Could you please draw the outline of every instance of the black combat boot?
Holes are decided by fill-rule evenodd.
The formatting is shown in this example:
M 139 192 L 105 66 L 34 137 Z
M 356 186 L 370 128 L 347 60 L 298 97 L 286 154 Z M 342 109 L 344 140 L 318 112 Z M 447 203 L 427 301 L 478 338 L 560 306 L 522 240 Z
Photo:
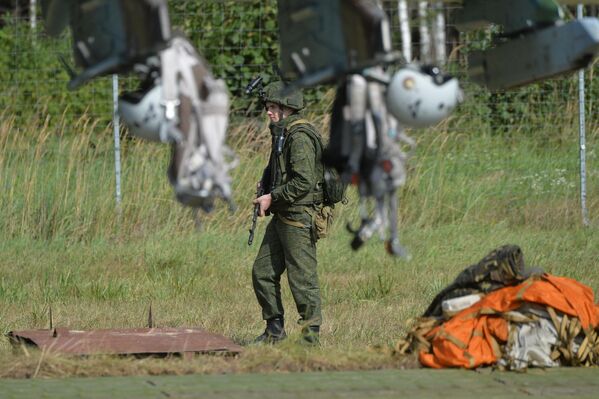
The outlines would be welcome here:
M 284 340 L 287 336 L 284 329 L 284 318 L 275 318 L 267 320 L 266 328 L 263 334 L 257 337 L 254 341 L 254 343 L 259 344 L 273 344 Z
M 302 329 L 302 343 L 308 345 L 315 346 L 320 344 L 319 337 L 320 326 L 307 326 Z

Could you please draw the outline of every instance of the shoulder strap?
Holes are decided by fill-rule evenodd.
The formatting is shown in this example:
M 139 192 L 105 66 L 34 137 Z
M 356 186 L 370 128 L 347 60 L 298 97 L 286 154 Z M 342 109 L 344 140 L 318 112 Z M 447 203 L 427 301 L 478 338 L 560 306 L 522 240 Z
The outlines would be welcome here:
M 308 120 L 304 119 L 299 119 L 295 121 L 294 121 L 289 124 L 287 128 L 290 129 L 290 128 L 299 124 L 310 124 L 310 122 Z
M 290 137 L 298 132 L 303 132 L 309 136 L 315 144 L 318 156 L 322 158 L 323 146 L 322 139 L 308 120 L 304 119 L 298 119 L 298 120 L 291 122 L 286 128 Z M 323 201 L 323 194 L 322 189 L 308 194 L 308 198 L 299 201 L 295 204 L 300 205 L 318 203 Z M 305 124 L 309 126 L 309 128 L 295 130 L 292 132 L 292 128 L 301 124 Z M 281 170 L 284 176 L 286 173 L 286 169 L 284 162 L 280 162 Z M 324 180 L 324 165 L 323 168 L 323 175 L 321 185 Z
M 298 119 L 298 120 L 291 122 L 287 127 L 288 132 L 289 130 L 289 134 L 292 134 L 291 129 L 295 126 L 299 125 L 300 124 L 307 124 L 312 128 L 310 129 L 302 129 L 301 131 L 305 132 L 306 133 L 315 141 L 319 144 L 321 155 L 324 147 L 321 138 L 314 130 L 314 129 L 308 120 L 304 119 Z

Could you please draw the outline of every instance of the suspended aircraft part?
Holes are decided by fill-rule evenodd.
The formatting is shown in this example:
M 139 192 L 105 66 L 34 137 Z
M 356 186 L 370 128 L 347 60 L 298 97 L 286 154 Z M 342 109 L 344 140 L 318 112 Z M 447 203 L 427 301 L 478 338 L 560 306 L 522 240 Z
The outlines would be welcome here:
M 395 72 L 387 89 L 387 103 L 389 110 L 398 121 L 405 126 L 422 128 L 434 125 L 447 118 L 464 98 L 457 79 L 443 74 L 437 67 L 431 66 L 422 67 L 412 64 Z
M 599 53 L 599 18 L 584 18 L 581 19 L 531 32 L 515 38 L 505 39 L 492 48 L 484 51 L 472 52 L 469 56 L 469 74 L 474 81 L 487 87 L 492 90 L 504 90 L 520 86 L 577 70 L 588 66 Z
M 349 222 L 346 226 L 347 230 L 354 236 L 351 242 L 351 246 L 353 250 L 357 250 L 361 248 L 363 244 L 371 238 L 374 234 L 379 233 L 380 237 L 384 236 L 385 221 L 384 218 L 384 199 L 377 199 L 375 209 L 374 216 L 368 216 L 366 210 L 365 198 L 361 198 L 360 204 L 361 222 L 359 228 L 353 228 Z
M 340 149 L 331 153 L 329 160 L 334 160 L 337 168 L 347 181 L 351 180 L 357 187 L 360 198 L 360 225 L 354 228 L 349 222 L 346 227 L 353 237 L 351 243 L 352 249 L 357 250 L 375 235 L 385 242 L 385 247 L 390 255 L 409 258 L 407 251 L 402 247 L 399 240 L 397 188 L 403 185 L 406 179 L 406 163 L 410 153 L 415 149 L 415 142 L 410 138 L 387 110 L 385 91 L 385 83 L 390 80 L 381 67 L 365 70 L 363 75 L 351 75 L 339 86 L 332 117 L 332 135 L 329 148 Z M 407 153 L 402 150 L 402 145 L 410 147 Z M 368 210 L 368 204 L 375 204 L 372 211 Z
M 403 126 L 423 127 L 436 123 L 449 115 L 461 100 L 462 94 L 456 79 L 442 75 L 437 68 L 412 66 L 403 68 L 392 78 L 381 65 L 361 69 L 358 73 L 351 73 L 351 68 L 341 67 L 333 72 L 338 80 L 337 90 L 332 112 L 330 141 L 323 157 L 325 163 L 335 168 L 345 182 L 355 184 L 358 188 L 361 204 L 361 221 L 358 227 L 347 224 L 347 229 L 353 236 L 351 243 L 352 249 L 357 250 L 376 234 L 384 241 L 386 250 L 391 255 L 409 259 L 409 255 L 399 240 L 397 190 L 406 180 L 406 162 L 415 147 L 415 141 L 405 134 Z M 304 62 L 305 71 L 294 84 L 300 86 L 314 84 L 325 76 L 315 63 L 309 67 Z M 298 8 L 306 12 L 305 18 L 317 18 L 316 14 L 306 11 L 311 10 L 312 4 L 302 6 L 296 1 Z M 368 201 L 375 201 L 375 210 L 371 213 L 366 212 L 364 203 Z M 402 150 L 402 145 L 410 147 L 407 153 Z M 315 61 L 321 61 L 321 57 L 316 57 Z M 305 55 L 312 54 L 308 50 Z M 379 60 L 377 64 L 385 63 Z M 331 3 L 327 7 L 335 6 Z
M 351 233 L 353 237 L 350 245 L 353 250 L 358 250 L 369 240 L 376 235 L 384 242 L 385 248 L 388 254 L 408 260 L 411 258 L 407 250 L 401 245 L 399 237 L 398 220 L 398 200 L 396 196 L 396 190 L 391 190 L 382 197 L 374 199 L 375 208 L 371 215 L 366 209 L 366 203 L 369 198 L 361 197 L 360 204 L 361 223 L 356 229 L 348 222 L 346 226 L 347 231 Z
M 359 72 L 366 67 L 378 65 L 382 62 L 388 62 L 398 56 L 391 52 L 391 38 L 388 19 L 384 10 L 371 0 L 336 0 L 316 1 L 294 0 L 278 0 L 279 37 L 281 53 L 281 71 L 285 79 L 294 80 L 293 85 L 305 87 L 334 81 L 341 76 Z
M 483 28 L 491 24 L 502 25 L 502 34 L 507 35 L 512 35 L 517 33 L 555 24 L 555 22 L 563 18 L 563 12 L 557 3 L 553 1 L 523 0 L 465 0 L 462 8 L 456 10 L 455 23 L 458 29 L 464 31 Z
M 228 125 L 229 99 L 224 80 L 214 78 L 207 65 L 187 39 L 177 36 L 170 41 L 168 47 L 159 53 L 159 57 L 151 57 L 143 64 L 136 66 L 143 78 L 139 90 L 129 93 L 123 93 L 119 100 L 119 112 L 124 122 L 128 125 L 130 134 L 148 140 L 172 143 L 173 150 L 168 175 L 178 200 L 185 205 L 202 209 L 207 212 L 211 211 L 217 198 L 224 199 L 233 208 L 230 172 L 238 163 L 238 159 L 230 148 L 224 144 Z
M 385 248 L 390 255 L 396 256 L 407 260 L 411 260 L 411 257 L 406 249 L 401 244 L 399 238 L 398 222 L 399 218 L 398 210 L 399 206 L 399 200 L 396 196 L 396 190 L 389 193 L 388 213 L 389 227 L 389 239 L 385 243 Z
M 164 48 L 171 34 L 170 23 L 166 0 L 105 0 L 83 1 L 57 0 L 43 0 L 41 3 L 47 32 L 56 37 L 69 25 L 72 33 L 73 41 L 73 52 L 76 65 L 84 70 L 79 74 L 73 77 L 68 85 L 69 89 L 75 89 L 93 78 L 104 75 L 129 71 L 136 62 L 140 62 Z

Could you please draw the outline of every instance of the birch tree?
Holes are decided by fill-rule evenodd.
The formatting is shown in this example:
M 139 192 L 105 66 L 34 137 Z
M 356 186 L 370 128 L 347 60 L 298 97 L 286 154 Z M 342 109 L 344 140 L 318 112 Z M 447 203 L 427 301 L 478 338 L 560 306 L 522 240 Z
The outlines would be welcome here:
M 434 42 L 435 56 L 433 61 L 437 64 L 441 65 L 445 64 L 446 60 L 446 45 L 445 18 L 443 2 L 437 1 L 435 4 L 435 18 L 433 26 Z
M 29 8 L 30 26 L 32 31 L 35 31 L 36 27 L 36 0 L 30 0 Z
M 428 1 L 419 1 L 418 4 L 419 33 L 420 33 L 420 61 L 423 63 L 431 63 L 431 42 L 429 29 L 428 22 Z
M 402 47 L 401 51 L 403 56 L 407 62 L 412 62 L 412 42 L 411 33 L 407 0 L 398 0 L 398 12 Z

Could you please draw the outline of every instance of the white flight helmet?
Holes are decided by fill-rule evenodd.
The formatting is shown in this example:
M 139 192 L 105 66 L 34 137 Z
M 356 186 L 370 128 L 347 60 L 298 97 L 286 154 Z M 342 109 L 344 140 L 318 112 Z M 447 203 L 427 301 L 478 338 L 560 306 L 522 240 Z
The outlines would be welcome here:
M 419 67 L 415 65 L 409 65 L 395 73 L 387 89 L 387 101 L 388 109 L 399 122 L 408 127 L 426 127 L 434 125 L 448 117 L 455 108 L 462 100 L 462 92 L 459 86 L 457 79 L 441 74 L 437 67 Z
M 120 96 L 118 106 L 119 115 L 128 127 L 131 135 L 147 140 L 154 141 L 168 142 L 173 140 L 169 136 L 163 98 L 163 86 L 159 83 L 150 88 L 149 90 L 126 93 Z

